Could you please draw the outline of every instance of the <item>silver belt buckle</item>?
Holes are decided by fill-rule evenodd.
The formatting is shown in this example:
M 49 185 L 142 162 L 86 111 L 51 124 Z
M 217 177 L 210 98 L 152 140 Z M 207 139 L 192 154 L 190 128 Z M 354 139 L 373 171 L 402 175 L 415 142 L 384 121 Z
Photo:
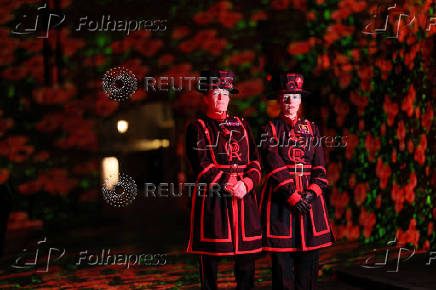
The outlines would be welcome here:
M 294 169 L 295 175 L 298 176 L 303 176 L 304 174 L 304 164 L 302 163 L 296 163 Z M 301 171 L 297 173 L 297 167 L 300 166 L 301 166 Z

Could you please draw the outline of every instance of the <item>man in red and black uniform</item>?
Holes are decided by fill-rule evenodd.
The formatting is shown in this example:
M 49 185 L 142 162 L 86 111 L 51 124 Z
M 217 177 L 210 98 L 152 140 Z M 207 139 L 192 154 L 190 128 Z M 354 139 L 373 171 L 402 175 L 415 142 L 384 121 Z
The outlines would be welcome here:
M 275 92 L 274 97 L 278 98 L 281 106 L 281 115 L 277 118 L 271 119 L 263 129 L 261 140 L 261 148 L 262 162 L 267 174 L 261 193 L 260 208 L 263 232 L 263 249 L 272 252 L 273 274 L 272 284 L 274 289 L 316 289 L 318 274 L 319 248 L 330 246 L 335 240 L 330 227 L 324 193 L 327 187 L 326 169 L 323 150 L 318 127 L 312 122 L 300 118 L 297 114 L 301 103 L 301 96 L 309 93 L 303 89 L 303 76 L 299 74 L 289 73 L 272 76 L 271 82 Z
M 197 176 L 191 203 L 190 216 L 190 228 L 189 243 L 187 249 L 188 253 L 200 254 L 200 266 L 201 284 L 203 289 L 217 289 L 217 274 L 218 256 L 235 255 L 235 273 L 238 289 L 254 289 L 254 253 L 260 252 L 262 248 L 262 238 L 260 220 L 254 188 L 259 184 L 261 177 L 260 159 L 250 127 L 244 119 L 236 116 L 231 116 L 226 112 L 231 93 L 239 92 L 233 88 L 234 73 L 225 71 L 208 71 L 202 73 L 201 78 L 205 79 L 207 84 L 198 89 L 206 91 L 203 99 L 207 107 L 207 113 L 199 116 L 188 125 L 186 133 L 186 151 L 194 172 Z

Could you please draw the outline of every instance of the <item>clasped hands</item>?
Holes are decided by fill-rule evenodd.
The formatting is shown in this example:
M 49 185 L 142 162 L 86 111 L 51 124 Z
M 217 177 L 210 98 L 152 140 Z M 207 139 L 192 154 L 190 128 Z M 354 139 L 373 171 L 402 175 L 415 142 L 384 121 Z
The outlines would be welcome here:
M 302 197 L 294 206 L 299 213 L 302 214 L 307 214 L 311 208 L 311 205 L 310 205 L 316 197 L 312 192 L 308 191 L 301 194 L 301 198 Z
M 238 181 L 236 177 L 232 175 L 231 175 L 225 187 L 225 190 L 233 195 L 238 198 L 241 199 L 247 194 L 247 188 L 244 182 L 241 180 Z

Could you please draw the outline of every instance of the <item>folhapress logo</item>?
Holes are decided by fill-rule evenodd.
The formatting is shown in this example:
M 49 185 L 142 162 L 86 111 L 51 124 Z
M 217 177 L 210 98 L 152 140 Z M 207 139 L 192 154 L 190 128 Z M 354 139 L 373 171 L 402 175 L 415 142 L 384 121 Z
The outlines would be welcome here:
M 32 16 L 27 14 L 22 14 L 18 22 L 14 27 L 11 34 L 22 35 L 26 35 L 35 37 L 40 38 L 48 38 L 49 34 L 49 30 L 60 26 L 65 20 L 65 14 L 51 9 L 47 7 L 47 3 L 37 8 L 37 14 Z

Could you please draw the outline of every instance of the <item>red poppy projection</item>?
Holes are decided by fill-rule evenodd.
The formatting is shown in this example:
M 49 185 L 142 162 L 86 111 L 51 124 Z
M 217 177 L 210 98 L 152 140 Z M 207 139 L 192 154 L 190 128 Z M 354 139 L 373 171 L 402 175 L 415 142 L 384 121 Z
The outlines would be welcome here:
M 127 107 L 137 107 L 157 100 L 165 102 L 175 117 L 175 136 L 169 152 L 177 159 L 183 155 L 183 124 L 202 108 L 201 94 L 196 91 L 164 92 L 146 92 L 140 88 L 123 104 L 110 100 L 101 89 L 101 78 L 106 70 L 120 65 L 133 72 L 139 80 L 145 76 L 166 77 L 197 77 L 202 69 L 211 66 L 226 68 L 235 72 L 239 94 L 232 97 L 231 110 L 249 120 L 257 141 L 257 132 L 267 118 L 277 116 L 279 109 L 276 103 L 265 98 L 269 92 L 267 76 L 275 69 L 300 72 L 315 93 L 302 102 L 304 114 L 318 122 L 322 136 L 343 136 L 346 147 L 325 147 L 328 185 L 326 200 L 330 213 L 332 229 L 338 240 L 383 244 L 393 239 L 421 250 L 436 248 L 436 234 L 433 228 L 436 216 L 436 145 L 435 110 L 436 106 L 435 5 L 431 0 L 415 1 L 409 0 L 399 1 L 394 9 L 378 1 L 328 0 L 217 1 L 211 4 L 171 3 L 159 10 L 159 3 L 150 4 L 154 11 L 160 11 L 159 19 L 167 19 L 165 31 L 135 31 L 127 35 L 121 31 L 75 31 L 82 13 L 111 8 L 111 2 L 117 2 L 111 12 L 115 18 L 139 18 L 146 8 L 139 1 L 130 8 L 115 1 L 94 1 L 95 8 L 82 10 L 75 2 L 67 0 L 49 0 L 47 6 L 66 18 L 60 27 L 48 29 L 47 38 L 17 33 L 17 22 L 25 11 L 35 11 L 40 5 L 39 1 L 3 1 L 0 5 L 0 92 L 0 184 L 12 186 L 15 202 L 7 226 L 8 230 L 43 228 L 73 212 L 71 208 L 89 207 L 97 209 L 101 203 L 99 174 L 102 149 L 105 145 L 98 132 L 101 122 L 115 117 Z M 179 165 L 173 179 L 190 175 L 188 167 Z M 84 283 L 76 286 L 104 287 L 109 282 L 102 280 L 93 284 Z M 163 276 L 162 280 L 174 287 L 178 278 Z M 137 282 L 137 286 L 157 286 L 150 281 Z

